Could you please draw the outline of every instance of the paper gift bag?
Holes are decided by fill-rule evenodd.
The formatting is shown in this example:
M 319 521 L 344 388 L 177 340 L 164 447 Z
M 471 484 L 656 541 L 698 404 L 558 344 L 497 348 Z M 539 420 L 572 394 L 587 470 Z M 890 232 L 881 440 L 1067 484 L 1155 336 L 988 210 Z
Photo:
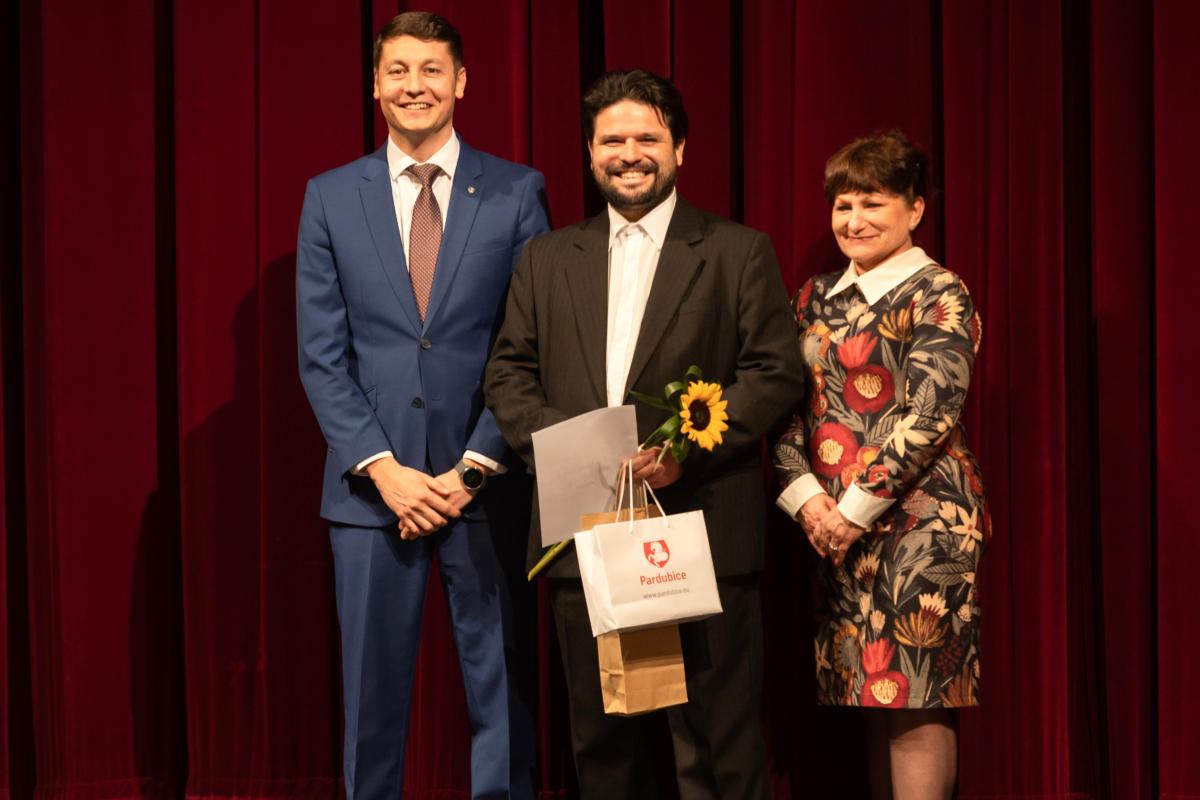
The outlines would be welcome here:
M 611 632 L 597 637 L 601 686 L 605 714 L 631 716 L 687 702 L 686 681 L 678 625 L 670 625 L 630 632 Z
M 628 631 L 703 618 L 722 612 L 703 514 L 699 511 L 664 516 L 648 514 L 640 515 L 635 512 L 633 520 L 624 515 L 614 522 L 592 525 L 576 534 L 575 541 L 580 572 L 593 636 L 617 630 Z
M 675 624 L 623 634 L 616 631 L 597 637 L 600 677 L 604 711 L 608 714 L 631 716 L 687 702 L 686 682 L 678 628 Z M 638 490 L 637 505 L 616 510 L 584 515 L 580 521 L 580 530 L 588 531 L 596 525 L 661 516 L 661 510 L 655 506 L 646 507 L 645 490 Z

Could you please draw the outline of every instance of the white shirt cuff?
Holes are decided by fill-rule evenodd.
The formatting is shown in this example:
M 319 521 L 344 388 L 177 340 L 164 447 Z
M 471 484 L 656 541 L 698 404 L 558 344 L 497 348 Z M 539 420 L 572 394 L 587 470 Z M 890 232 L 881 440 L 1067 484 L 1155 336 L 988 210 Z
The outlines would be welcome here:
M 858 484 L 854 483 L 846 490 L 838 504 L 838 509 L 847 520 L 864 529 L 869 529 L 873 524 L 893 503 L 895 499 L 875 497 L 862 490 Z
M 776 505 L 794 520 L 805 503 L 814 496 L 825 492 L 813 473 L 806 473 L 792 481 L 781 493 L 776 501 Z
M 393 452 L 389 450 L 377 453 L 361 461 L 351 470 L 351 474 L 358 476 L 366 476 L 365 469 L 369 464 L 386 457 L 393 457 Z
M 507 471 L 507 467 L 494 460 L 483 455 L 475 451 L 468 450 L 464 454 L 463 458 L 470 459 L 491 470 L 493 474 L 503 474 Z

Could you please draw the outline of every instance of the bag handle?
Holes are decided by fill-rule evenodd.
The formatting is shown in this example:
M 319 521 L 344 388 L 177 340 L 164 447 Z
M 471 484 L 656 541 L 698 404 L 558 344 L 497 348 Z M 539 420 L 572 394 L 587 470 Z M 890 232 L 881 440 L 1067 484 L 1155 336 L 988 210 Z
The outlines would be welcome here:
M 625 494 L 626 479 L 628 474 L 629 498 L 629 503 L 628 507 L 631 511 L 634 507 L 635 499 L 634 494 L 635 482 L 632 477 L 631 460 L 626 460 L 619 466 L 618 481 L 615 494 L 616 498 L 614 511 L 618 514 L 617 518 L 619 522 L 619 513 L 623 508 L 623 502 Z M 642 505 L 646 504 L 644 487 L 642 490 Z
M 617 495 L 617 520 L 619 521 L 623 491 L 626 482 L 625 477 L 626 470 L 631 474 L 628 481 L 629 493 L 629 533 L 633 534 L 634 512 L 634 482 L 630 462 L 626 460 L 620 468 Z M 652 498 L 659 511 L 665 527 L 670 528 L 669 518 L 666 514 L 648 481 L 643 480 L 641 489 L 643 493 L 643 504 L 646 492 Z
M 625 461 L 621 463 L 618 472 L 618 480 L 615 495 L 615 510 L 618 519 L 622 504 L 626 475 L 629 468 L 629 462 Z
M 664 526 L 670 528 L 669 516 L 665 512 L 652 488 L 647 481 L 643 481 L 644 489 L 650 495 L 659 511 L 661 516 L 664 521 Z
M 622 466 L 622 478 L 625 474 L 625 470 L 629 470 L 629 534 L 634 533 L 634 477 L 629 462 L 625 462 Z M 642 480 L 642 504 L 648 491 L 655 504 L 659 508 L 659 515 L 666 528 L 671 528 L 671 520 L 666 511 L 662 510 L 662 505 L 659 501 L 659 495 L 654 494 L 654 489 L 650 487 L 650 481 Z M 617 508 L 617 519 L 620 519 L 620 487 L 618 487 Z M 624 486 L 624 480 L 621 485 Z

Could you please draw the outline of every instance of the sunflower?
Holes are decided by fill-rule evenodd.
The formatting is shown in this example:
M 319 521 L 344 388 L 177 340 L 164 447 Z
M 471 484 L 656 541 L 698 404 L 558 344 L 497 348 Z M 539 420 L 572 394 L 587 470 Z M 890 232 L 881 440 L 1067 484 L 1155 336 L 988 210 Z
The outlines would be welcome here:
M 719 383 L 689 382 L 687 392 L 682 395 L 680 399 L 682 425 L 681 432 L 703 449 L 711 451 L 715 444 L 722 443 L 721 432 L 728 430 L 726 409 L 727 401 L 721 399 L 722 390 Z

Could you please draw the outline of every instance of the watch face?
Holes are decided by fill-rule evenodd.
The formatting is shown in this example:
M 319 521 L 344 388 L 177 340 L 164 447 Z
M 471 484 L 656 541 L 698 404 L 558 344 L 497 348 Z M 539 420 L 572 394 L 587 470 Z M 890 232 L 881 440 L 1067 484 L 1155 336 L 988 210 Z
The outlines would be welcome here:
M 469 467 L 463 471 L 461 476 L 463 484 L 468 490 L 474 491 L 482 488 L 484 481 L 484 476 L 481 470 L 473 467 Z

